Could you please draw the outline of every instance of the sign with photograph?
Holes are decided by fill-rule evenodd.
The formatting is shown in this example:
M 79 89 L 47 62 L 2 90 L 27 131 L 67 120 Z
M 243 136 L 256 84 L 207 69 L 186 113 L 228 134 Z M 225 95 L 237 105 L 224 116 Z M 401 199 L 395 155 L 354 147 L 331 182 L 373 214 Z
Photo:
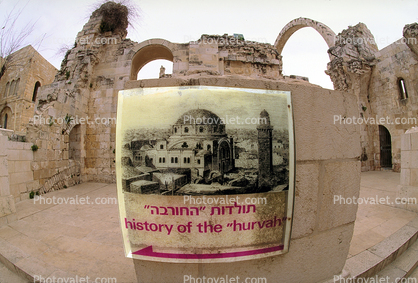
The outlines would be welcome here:
M 294 197 L 294 145 L 292 108 L 290 92 L 284 91 L 208 86 L 184 86 L 179 87 L 141 88 L 120 91 L 118 100 L 116 154 L 118 196 L 121 226 L 126 256 L 137 259 L 167 262 L 228 262 L 276 255 L 288 252 L 291 229 Z

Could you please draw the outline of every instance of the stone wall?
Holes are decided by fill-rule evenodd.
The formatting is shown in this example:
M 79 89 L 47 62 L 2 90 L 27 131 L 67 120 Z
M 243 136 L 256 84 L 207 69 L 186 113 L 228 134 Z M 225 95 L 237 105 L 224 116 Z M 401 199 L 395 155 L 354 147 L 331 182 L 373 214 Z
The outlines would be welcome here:
M 381 170 L 381 143 L 379 135 L 379 126 L 377 120 L 381 118 L 386 122 L 379 123 L 388 130 L 391 136 L 391 145 L 392 167 L 393 171 L 399 172 L 401 168 L 401 135 L 408 129 L 418 124 L 418 97 L 416 91 L 417 79 L 418 57 L 414 52 L 416 45 L 408 43 L 418 42 L 417 24 L 407 25 L 404 29 L 404 37 L 381 50 L 378 50 L 374 37 L 364 24 L 360 23 L 357 25 L 349 28 L 338 34 L 336 44 L 328 50 L 331 60 L 328 64 L 327 74 L 329 74 L 334 84 L 334 89 L 345 90 L 352 90 L 358 98 L 359 116 L 353 118 L 364 119 L 361 126 L 362 171 Z M 409 98 L 402 98 L 399 83 L 400 78 L 404 80 Z M 405 124 L 397 122 L 407 121 Z M 367 118 L 369 122 L 365 122 Z
M 409 130 L 404 134 L 402 136 L 402 148 L 401 183 L 398 187 L 397 197 L 402 199 L 402 203 L 396 204 L 396 206 L 405 209 L 413 211 L 418 213 L 418 202 L 417 204 L 418 196 L 418 128 L 414 128 Z
M 0 130 L 0 227 L 16 220 L 16 211 L 14 197 L 10 192 L 9 178 L 8 159 L 8 149 L 7 151 L 8 138 L 7 133 L 4 133 L 4 130 Z
M 8 161 L 8 170 L 9 176 L 10 192 L 13 196 L 16 203 L 17 202 L 29 198 L 29 193 L 32 191 L 37 189 L 39 183 L 34 180 L 33 176 L 34 176 L 32 168 L 33 157 L 34 155 L 31 149 L 32 143 L 9 141 L 6 144 L 7 149 Z
M 418 81 L 417 77 L 418 71 L 418 58 L 402 40 L 399 40 L 374 54 L 379 62 L 375 66 L 371 76 L 369 97 L 370 101 L 371 114 L 386 118 L 387 116 L 393 124 L 387 123 L 383 125 L 389 130 L 392 140 L 392 159 L 394 171 L 400 172 L 401 166 L 401 137 L 407 129 L 418 125 L 418 98 L 417 87 Z M 373 155 L 370 156 L 374 163 L 374 169 L 380 169 L 380 151 L 379 132 L 376 126 L 369 128 L 369 140 Z M 400 78 L 404 79 L 408 94 L 408 99 L 401 98 L 398 82 Z M 415 122 L 411 120 L 409 123 L 396 123 L 396 119 L 401 119 L 403 118 L 415 118 Z
M 358 126 L 333 124 L 333 115 L 359 115 L 356 96 L 351 93 L 323 89 L 303 81 L 290 83 L 263 79 L 247 79 L 228 76 L 200 76 L 189 78 L 171 78 L 156 80 L 130 81 L 126 84 L 126 88 L 175 86 L 184 85 L 201 85 L 243 87 L 292 91 L 296 145 L 296 178 L 294 218 L 289 253 L 278 256 L 232 263 L 200 264 L 175 264 L 134 260 L 138 282 L 163 282 L 182 281 L 185 274 L 195 277 L 215 277 L 228 275 L 232 277 L 237 275 L 266 278 L 268 282 L 321 282 L 341 273 L 347 257 L 358 206 L 334 204 L 334 195 L 345 197 L 358 197 L 360 182 L 360 134 Z
M 8 124 L 7 128 L 15 131 L 15 134 L 22 135 L 26 135 L 26 127 L 30 120 L 34 116 L 35 108 L 35 101 L 32 101 L 36 82 L 39 82 L 41 86 L 49 84 L 52 82 L 57 71 L 53 66 L 36 51 L 33 47 L 29 45 L 13 53 L 12 63 L 3 76 L 0 81 L 0 125 L 4 125 L 4 111 L 8 109 L 12 112 L 8 114 Z M 10 82 L 19 80 L 19 84 L 16 84 L 15 94 L 10 94 Z M 9 83 L 9 87 L 5 86 Z

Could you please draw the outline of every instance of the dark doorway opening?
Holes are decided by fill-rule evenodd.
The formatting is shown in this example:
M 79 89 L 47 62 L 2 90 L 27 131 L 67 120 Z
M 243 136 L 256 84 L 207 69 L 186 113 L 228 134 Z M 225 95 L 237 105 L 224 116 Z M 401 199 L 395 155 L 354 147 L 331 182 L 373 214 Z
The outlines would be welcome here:
M 385 168 L 392 167 L 392 162 L 391 141 L 391 136 L 389 132 L 385 126 L 379 125 L 379 129 L 380 147 L 380 164 L 381 168 Z

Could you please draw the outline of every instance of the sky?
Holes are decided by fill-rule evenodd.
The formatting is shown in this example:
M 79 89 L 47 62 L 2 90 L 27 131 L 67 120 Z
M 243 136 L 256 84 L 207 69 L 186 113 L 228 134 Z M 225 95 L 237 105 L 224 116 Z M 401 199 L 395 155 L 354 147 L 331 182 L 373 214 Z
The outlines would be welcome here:
M 258 0 L 213 0 L 209 1 L 193 0 L 130 0 L 139 10 L 139 17 L 128 30 L 128 38 L 138 42 L 153 38 L 161 38 L 177 43 L 183 43 L 199 39 L 202 34 L 243 34 L 246 40 L 251 40 L 273 44 L 281 30 L 288 22 L 299 17 L 309 18 L 321 22 L 329 27 L 337 34 L 348 27 L 363 22 L 370 29 L 376 40 L 379 50 L 401 38 L 403 27 L 407 24 L 418 22 L 418 0 L 354 0 L 348 1 L 326 0 Z M 63 45 L 72 46 L 77 35 L 94 10 L 94 6 L 102 1 L 92 0 L 54 0 L 0 0 L 0 19 L 3 23 L 5 15 L 15 7 L 15 10 L 23 9 L 15 27 L 22 27 L 29 22 L 35 22 L 35 28 L 26 43 L 31 44 L 50 62 L 59 69 L 64 54 L 58 52 Z M 333 90 L 332 82 L 324 72 L 329 58 L 327 52 L 328 47 L 320 35 L 313 28 L 303 28 L 292 35 L 283 49 L 283 74 L 306 76 L 313 83 Z M 139 74 L 140 78 L 158 77 L 160 62 L 145 66 Z M 170 73 L 171 62 L 166 67 L 166 73 Z
M 123 95 L 119 97 L 118 105 L 121 115 L 121 124 L 125 129 L 152 128 L 168 128 L 175 123 L 183 114 L 192 109 L 203 108 L 212 112 L 218 116 L 225 125 L 227 129 L 256 129 L 261 112 L 265 110 L 269 113 L 271 125 L 276 129 L 288 130 L 288 92 L 274 91 L 269 91 L 266 93 L 262 90 L 236 89 L 216 87 L 196 86 L 198 87 L 173 87 L 165 88 L 133 89 L 123 91 Z M 183 118 L 186 124 L 190 123 L 195 124 L 192 120 L 196 118 L 185 115 Z M 210 124 L 219 122 L 221 121 L 204 121 L 194 120 L 198 124 Z M 196 93 L 196 89 L 201 90 Z M 259 93 L 263 93 L 262 97 Z

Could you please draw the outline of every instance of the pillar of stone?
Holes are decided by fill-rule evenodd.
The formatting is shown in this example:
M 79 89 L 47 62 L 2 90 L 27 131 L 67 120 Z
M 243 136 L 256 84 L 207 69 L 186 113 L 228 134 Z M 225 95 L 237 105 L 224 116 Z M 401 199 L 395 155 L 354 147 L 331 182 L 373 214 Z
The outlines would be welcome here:
M 2 131 L 0 128 L 0 227 L 9 223 L 10 223 L 16 219 L 16 212 L 14 198 L 10 192 L 9 182 L 8 171 L 7 150 L 8 136 L 2 135 Z
M 416 212 L 418 213 L 418 143 L 418 126 L 407 131 L 401 138 L 401 173 L 400 184 L 398 187 L 397 195 L 396 206 L 405 209 Z
M 203 76 L 196 78 L 169 78 L 162 80 L 129 81 L 124 88 L 188 85 L 225 86 L 290 91 L 292 95 L 294 115 L 296 162 L 294 216 L 289 252 L 281 255 L 244 261 L 216 263 L 166 263 L 133 259 L 138 283 L 185 282 L 211 282 L 206 278 L 235 278 L 239 277 L 239 281 L 225 281 L 234 282 L 252 282 L 250 278 L 265 278 L 267 282 L 299 282 L 310 283 L 332 281 L 338 276 L 344 277 L 348 275 L 343 269 L 347 258 L 356 217 L 357 205 L 352 203 L 349 199 L 358 198 L 360 186 L 360 128 L 356 125 L 335 121 L 336 118 L 359 116 L 357 98 L 353 93 L 329 90 L 302 82 L 296 84 L 264 79 L 251 80 L 222 76 Z M 343 204 L 348 198 L 348 204 Z

